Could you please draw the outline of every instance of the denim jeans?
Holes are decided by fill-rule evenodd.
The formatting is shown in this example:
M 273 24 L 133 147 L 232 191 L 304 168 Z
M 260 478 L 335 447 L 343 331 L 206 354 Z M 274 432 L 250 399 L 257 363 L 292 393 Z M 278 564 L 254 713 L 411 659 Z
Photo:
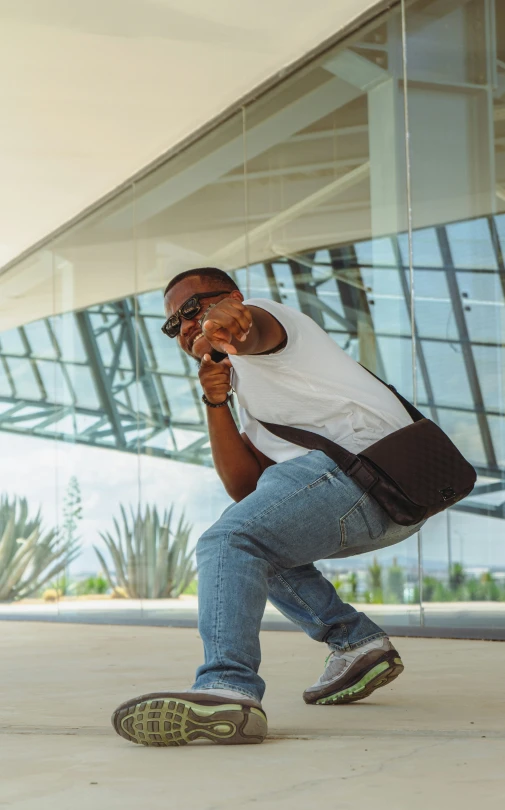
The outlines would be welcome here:
M 256 490 L 243 500 L 229 507 L 215 524 L 203 534 L 197 545 L 199 609 L 199 630 L 204 645 L 205 663 L 198 669 L 193 689 L 218 688 L 239 691 L 261 701 L 266 685 L 258 673 L 261 659 L 259 631 L 267 599 L 312 638 L 340 650 L 353 649 L 386 633 L 366 616 L 341 600 L 334 587 L 312 564 L 319 559 L 344 557 L 377 550 L 396 543 L 415 533 L 419 527 L 402 527 L 392 522 L 383 509 L 320 450 L 267 468 L 260 478 Z

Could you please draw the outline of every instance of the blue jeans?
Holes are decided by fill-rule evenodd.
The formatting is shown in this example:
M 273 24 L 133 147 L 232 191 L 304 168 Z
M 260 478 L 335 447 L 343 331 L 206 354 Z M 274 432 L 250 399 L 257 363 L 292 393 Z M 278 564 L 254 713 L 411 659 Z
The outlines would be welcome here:
M 215 524 L 203 534 L 197 545 L 199 609 L 199 631 L 204 644 L 205 662 L 198 670 L 193 688 L 226 688 L 244 693 L 260 701 L 266 685 L 258 673 L 261 659 L 259 633 L 267 598 L 286 616 L 317 641 L 325 642 L 333 649 L 348 650 L 386 634 L 366 616 L 341 600 L 334 587 L 312 564 L 319 559 L 344 557 L 377 550 L 396 543 L 415 533 L 419 527 L 401 527 L 394 523 L 380 506 L 322 452 L 313 451 L 308 454 L 267 468 L 258 481 L 257 489 L 242 501 L 229 507 Z

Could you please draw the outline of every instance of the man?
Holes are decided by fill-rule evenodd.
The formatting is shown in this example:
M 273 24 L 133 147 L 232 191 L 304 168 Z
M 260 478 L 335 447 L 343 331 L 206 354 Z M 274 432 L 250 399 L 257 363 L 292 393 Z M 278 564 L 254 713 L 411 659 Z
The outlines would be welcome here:
M 267 598 L 312 638 L 328 645 L 330 652 L 324 672 L 302 695 L 306 703 L 337 704 L 358 700 L 397 677 L 403 670 L 401 659 L 384 632 L 364 614 L 342 602 L 332 584 L 312 564 L 319 559 L 360 554 L 396 543 L 415 533 L 419 527 L 401 527 L 393 523 L 381 507 L 321 451 L 308 451 L 271 435 L 257 420 L 300 427 L 322 434 L 355 453 L 410 423 L 410 417 L 390 390 L 342 351 L 318 325 L 305 315 L 268 299 L 245 299 L 231 278 L 216 268 L 199 268 L 176 276 L 165 289 L 166 335 L 177 339 L 182 350 L 198 362 L 215 467 L 229 495 L 236 501 L 198 541 L 197 550 L 200 633 L 206 657 L 190 690 L 145 695 L 122 704 L 113 715 L 114 728 L 126 739 L 147 745 L 181 745 L 203 737 L 224 744 L 259 743 L 267 736 L 267 721 L 261 706 L 265 685 L 258 672 L 260 663 L 259 629 Z M 238 431 L 229 406 L 232 386 L 238 400 L 242 434 Z M 287 671 L 286 682 L 292 684 L 295 673 Z

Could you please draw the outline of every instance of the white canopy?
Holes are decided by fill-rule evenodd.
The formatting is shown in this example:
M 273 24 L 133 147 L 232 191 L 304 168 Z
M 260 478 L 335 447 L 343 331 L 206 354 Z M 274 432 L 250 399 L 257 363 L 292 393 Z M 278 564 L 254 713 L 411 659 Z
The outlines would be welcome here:
M 248 1 L 225 0 L 117 0 L 0 0 L 0 99 L 2 115 L 0 130 L 0 267 L 103 196 L 263 82 L 377 4 L 377 0 L 260 0 Z

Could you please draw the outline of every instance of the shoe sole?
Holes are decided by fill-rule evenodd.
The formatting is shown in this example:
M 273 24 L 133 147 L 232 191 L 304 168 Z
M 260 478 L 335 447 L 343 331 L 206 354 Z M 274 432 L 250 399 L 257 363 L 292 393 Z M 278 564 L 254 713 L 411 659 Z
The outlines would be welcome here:
M 404 671 L 404 666 L 400 657 L 397 655 L 391 660 L 387 660 L 377 663 L 354 684 L 338 691 L 320 698 L 313 702 L 317 705 L 340 704 L 352 703 L 365 698 L 372 694 L 376 689 L 387 685 L 397 678 Z
M 112 715 L 112 723 L 116 732 L 128 741 L 146 746 L 162 747 L 186 745 L 202 739 L 219 744 L 257 744 L 263 741 L 267 733 L 267 720 L 265 715 L 260 709 L 235 703 L 224 703 L 212 705 L 200 705 L 183 698 L 148 698 L 121 705 Z

